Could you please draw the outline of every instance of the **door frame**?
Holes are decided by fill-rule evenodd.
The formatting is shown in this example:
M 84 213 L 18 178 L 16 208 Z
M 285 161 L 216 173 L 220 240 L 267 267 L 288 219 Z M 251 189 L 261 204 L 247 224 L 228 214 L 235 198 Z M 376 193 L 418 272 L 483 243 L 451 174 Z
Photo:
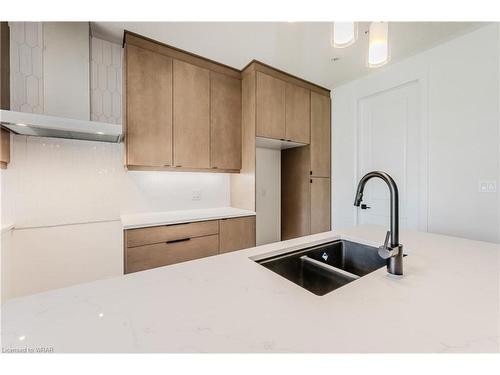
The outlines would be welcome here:
M 428 106 L 428 70 L 424 68 L 419 68 L 412 74 L 408 74 L 400 69 L 391 75 L 382 73 L 378 75 L 369 84 L 364 87 L 357 90 L 354 109 L 356 125 L 354 129 L 354 162 L 353 166 L 354 171 L 353 176 L 353 191 L 355 193 L 359 179 L 363 176 L 359 176 L 359 149 L 361 120 L 360 115 L 361 101 L 370 97 L 413 83 L 417 83 L 417 92 L 419 111 L 419 132 L 420 138 L 419 161 L 419 187 L 418 191 L 419 201 L 417 205 L 418 209 L 417 230 L 427 232 L 428 228 L 429 206 L 428 207 L 429 187 L 429 171 Z M 359 226 L 359 210 L 353 206 L 354 214 L 354 224 Z

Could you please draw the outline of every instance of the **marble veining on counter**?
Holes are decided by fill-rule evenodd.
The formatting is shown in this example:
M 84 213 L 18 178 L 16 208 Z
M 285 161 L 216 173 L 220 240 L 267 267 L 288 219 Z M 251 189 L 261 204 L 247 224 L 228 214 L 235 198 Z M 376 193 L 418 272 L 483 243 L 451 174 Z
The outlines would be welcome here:
M 412 231 L 402 231 L 399 236 L 409 254 L 405 259 L 403 276 L 391 276 L 382 268 L 323 296 L 317 296 L 252 261 L 269 253 L 277 254 L 342 238 L 377 246 L 384 240 L 385 228 L 376 226 L 365 226 L 318 234 L 183 263 L 10 300 L 2 306 L 2 347 L 4 351 L 26 348 L 48 347 L 57 352 L 359 352 L 500 352 L 500 245 Z
M 154 212 L 130 214 L 121 215 L 122 224 L 124 229 L 128 229 L 153 226 L 167 225 L 176 224 L 199 221 L 215 220 L 227 218 L 231 218 L 247 216 L 254 216 L 256 212 L 252 211 L 230 207 L 222 207 L 220 208 L 214 208 L 190 210 L 184 210 L 160 212 Z

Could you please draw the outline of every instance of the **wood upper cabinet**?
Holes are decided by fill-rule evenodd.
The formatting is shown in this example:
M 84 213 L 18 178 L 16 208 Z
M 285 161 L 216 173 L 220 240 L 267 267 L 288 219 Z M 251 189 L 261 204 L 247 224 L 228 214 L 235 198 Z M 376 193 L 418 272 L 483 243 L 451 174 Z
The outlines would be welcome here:
M 177 167 L 192 168 L 210 168 L 210 74 L 209 70 L 182 61 L 174 60 L 173 67 L 173 130 L 174 164 Z
M 310 142 L 310 90 L 301 87 L 291 83 L 286 83 L 286 132 L 285 136 L 286 140 L 307 144 Z
M 311 92 L 311 141 L 310 145 L 311 151 L 311 168 L 312 176 L 319 177 L 330 177 L 331 150 L 330 149 L 331 135 L 330 130 L 331 126 L 330 113 L 330 98 L 326 96 L 313 92 Z
M 148 39 L 127 31 L 124 36 L 125 51 L 124 70 L 124 118 L 127 168 L 134 170 L 158 170 L 239 172 L 242 165 L 242 107 L 241 72 L 237 70 L 204 58 Z
M 311 216 L 310 233 L 312 234 L 319 233 L 331 230 L 331 201 L 330 178 L 311 178 L 310 186 L 311 190 L 310 203 L 311 211 L 310 218 Z
M 224 219 L 220 220 L 219 233 L 220 248 L 218 252 L 223 253 L 254 247 L 256 244 L 256 220 L 255 216 L 248 216 L 246 217 Z
M 286 82 L 261 72 L 256 72 L 256 135 L 259 137 L 264 137 L 278 139 L 285 139 L 285 92 Z
M 132 45 L 126 45 L 126 52 L 126 131 L 127 165 L 140 166 L 154 166 L 163 167 L 172 165 L 172 59 L 163 55 Z
M 242 158 L 241 149 L 241 80 L 220 73 L 210 72 L 210 110 L 211 126 L 210 147 L 211 153 L 210 164 L 211 168 L 234 170 L 241 169 Z
M 300 143 L 309 144 L 310 140 L 310 90 L 289 82 L 282 80 L 261 72 L 256 72 L 256 79 L 257 83 L 256 92 L 256 136 L 291 141 Z

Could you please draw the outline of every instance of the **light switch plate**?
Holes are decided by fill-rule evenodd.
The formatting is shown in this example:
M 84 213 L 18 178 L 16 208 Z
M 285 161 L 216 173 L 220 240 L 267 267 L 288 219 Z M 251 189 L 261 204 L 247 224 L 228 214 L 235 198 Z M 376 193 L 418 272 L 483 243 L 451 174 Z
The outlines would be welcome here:
M 197 201 L 201 200 L 201 190 L 195 189 L 193 190 L 192 191 L 192 199 L 193 201 Z

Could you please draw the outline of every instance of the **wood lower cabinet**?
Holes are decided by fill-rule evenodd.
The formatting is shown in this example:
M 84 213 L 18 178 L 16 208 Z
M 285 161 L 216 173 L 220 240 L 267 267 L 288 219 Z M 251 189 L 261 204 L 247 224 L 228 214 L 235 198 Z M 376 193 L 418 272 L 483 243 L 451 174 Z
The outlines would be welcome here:
M 219 242 L 218 235 L 205 236 L 174 241 L 134 247 L 126 249 L 125 273 L 129 273 L 164 266 L 218 254 L 218 244 Z
M 131 229 L 126 230 L 124 234 L 124 274 L 173 264 L 251 247 L 255 246 L 256 235 L 255 230 L 255 216 L 242 217 L 169 225 Z
M 210 102 L 211 128 L 210 147 L 211 153 L 210 166 L 215 169 L 240 170 L 242 163 L 241 115 L 241 80 L 220 73 L 210 72 Z
M 312 176 L 321 177 L 330 177 L 331 153 L 331 131 L 331 118 L 330 114 L 331 108 L 331 102 L 329 97 L 312 92 L 311 93 L 311 141 L 310 145 L 311 149 L 311 172 Z
M 310 211 L 311 209 L 310 218 L 310 234 L 325 232 L 331 230 L 331 193 L 330 178 L 311 178 L 310 189 Z
M 10 36 L 9 27 L 7 22 L 0 22 L 0 109 L 4 109 L 6 110 L 10 109 Z M 5 169 L 10 161 L 10 133 L 4 129 L 0 129 L 0 168 Z
M 125 52 L 126 96 L 126 163 L 130 166 L 147 166 L 168 167 L 172 165 L 172 59 L 157 53 L 132 45 L 128 45 Z
M 232 218 L 220 220 L 219 236 L 220 244 L 220 253 L 224 253 L 248 248 L 256 246 L 256 221 L 255 216 L 247 216 L 249 217 Z
M 173 67 L 173 117 L 174 163 L 175 167 L 194 168 L 210 168 L 210 74 L 209 70 L 187 63 L 180 61 L 174 60 Z
M 10 133 L 7 131 L 1 128 L 0 133 L 0 169 L 6 169 L 8 164 L 10 161 Z
M 256 136 L 277 139 L 285 139 L 285 92 L 286 82 L 261 72 L 256 72 Z
M 310 144 L 310 117 L 311 113 L 310 108 L 310 90 L 304 88 L 288 82 L 286 84 L 286 130 L 285 139 L 292 141 L 306 144 Z

